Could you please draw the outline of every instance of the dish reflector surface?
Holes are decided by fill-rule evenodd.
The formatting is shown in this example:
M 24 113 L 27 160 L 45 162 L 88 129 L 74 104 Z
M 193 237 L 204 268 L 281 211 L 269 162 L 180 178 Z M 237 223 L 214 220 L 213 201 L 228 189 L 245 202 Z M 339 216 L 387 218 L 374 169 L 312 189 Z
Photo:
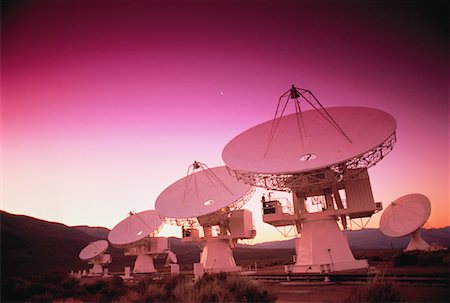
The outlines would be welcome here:
M 419 194 L 408 194 L 397 199 L 388 206 L 383 213 L 380 220 L 380 229 L 385 236 L 394 237 L 402 237 L 412 233 L 425 224 L 431 213 L 431 205 L 430 201 L 426 196 Z
M 338 130 L 322 117 L 320 110 L 311 110 L 303 112 L 300 116 L 292 114 L 276 118 L 280 121 L 272 141 L 268 145 L 268 139 L 274 119 L 267 121 L 243 132 L 231 140 L 225 147 L 222 154 L 223 160 L 229 168 L 248 172 L 278 174 L 294 174 L 319 169 L 350 160 L 380 145 L 395 133 L 396 125 L 395 119 L 387 113 L 377 109 L 361 107 L 334 107 L 326 109 L 333 118 L 349 137 L 353 143 L 349 142 Z
M 110 232 L 108 236 L 108 240 L 112 243 L 111 244 L 117 247 L 128 246 L 135 243 L 139 242 L 143 240 L 150 235 L 158 232 L 163 222 L 154 209 L 141 212 L 137 213 L 131 215 L 117 224 Z
M 251 186 L 240 182 L 230 175 L 225 165 L 195 172 L 177 181 L 169 186 L 160 194 L 155 203 L 155 208 L 161 217 L 180 219 L 193 218 L 213 213 L 234 203 L 240 199 L 251 190 Z
M 79 254 L 79 258 L 82 260 L 90 260 L 97 257 L 107 251 L 109 245 L 107 240 L 99 240 L 89 244 L 85 247 L 83 248 Z

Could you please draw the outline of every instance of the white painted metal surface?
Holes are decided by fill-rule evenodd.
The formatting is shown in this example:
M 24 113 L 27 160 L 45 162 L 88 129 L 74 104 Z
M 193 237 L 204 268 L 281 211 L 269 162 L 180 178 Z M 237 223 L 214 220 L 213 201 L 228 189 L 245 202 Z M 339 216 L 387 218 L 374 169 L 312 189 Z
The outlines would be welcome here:
M 348 270 L 363 269 L 368 267 L 367 260 L 355 260 L 349 247 L 347 238 L 341 231 L 337 225 L 333 216 L 328 216 L 330 217 L 318 220 L 314 219 L 304 220 L 301 232 L 301 237 L 296 238 L 296 263 L 292 268 L 292 272 L 297 273 L 321 273 Z
M 242 198 L 251 190 L 251 186 L 243 183 L 239 182 L 229 174 L 225 166 L 221 166 L 204 170 L 200 170 L 177 181 L 165 189 L 158 197 L 155 203 L 155 209 L 161 217 L 178 219 L 193 218 L 208 215 L 216 212 L 234 203 Z
M 225 147 L 222 153 L 222 157 L 227 166 L 236 178 L 243 182 L 271 190 L 280 190 L 292 192 L 293 202 L 293 213 L 284 213 L 278 204 L 262 203 L 266 208 L 263 218 L 274 226 L 295 225 L 300 236 L 296 243 L 297 261 L 292 267 L 293 273 L 318 272 L 328 272 L 367 268 L 368 264 L 366 260 L 355 260 L 345 237 L 341 232 L 336 222 L 338 215 L 346 227 L 346 216 L 353 218 L 369 217 L 378 210 L 373 198 L 367 169 L 382 159 L 391 151 L 395 142 L 396 121 L 390 114 L 377 109 L 362 107 L 348 107 L 316 108 L 316 110 L 300 111 L 298 100 L 296 100 L 296 113 L 279 117 L 277 108 L 276 119 L 267 121 L 245 131 L 233 138 Z M 307 198 L 323 202 L 321 210 L 314 212 L 306 208 Z M 301 99 L 301 94 L 291 89 L 289 99 Z M 343 204 L 338 190 L 344 191 L 347 196 L 347 205 Z
M 200 257 L 200 264 L 196 266 L 208 272 L 225 272 L 238 271 L 242 268 L 236 266 L 233 256 L 232 250 L 239 237 L 250 238 L 255 236 L 252 219 L 250 211 L 236 210 L 244 204 L 252 191 L 252 187 L 237 180 L 231 176 L 225 166 L 210 168 L 200 162 L 194 162 L 193 167 L 197 170 L 167 187 L 158 197 L 155 204 L 155 208 L 161 217 L 178 221 L 184 221 L 188 224 L 194 218 L 202 228 L 204 236 L 200 238 L 198 232 L 197 227 L 189 229 L 190 235 L 183 238 L 183 242 L 204 242 L 204 247 Z M 213 235 L 213 226 L 221 230 L 219 235 Z M 242 214 L 239 218 L 232 214 L 236 211 Z M 235 235 L 232 230 L 237 231 Z
M 411 236 L 410 242 L 408 244 L 405 250 L 406 251 L 422 250 L 423 251 L 430 250 L 430 245 L 422 238 L 420 233 L 420 229 L 418 229 L 412 233 Z
M 421 194 L 408 194 L 397 199 L 386 208 L 383 213 L 380 220 L 380 229 L 385 236 L 394 237 L 402 237 L 412 233 L 425 224 L 429 217 L 431 212 L 431 202 L 427 197 Z
M 109 246 L 108 241 L 104 240 L 99 240 L 89 244 L 84 248 L 80 251 L 79 256 L 81 260 L 88 261 L 88 264 L 92 264 L 92 268 L 88 271 L 90 276 L 99 276 L 103 274 L 103 265 L 111 263 L 111 258 L 109 254 L 105 254 Z
M 154 273 L 156 270 L 154 266 L 154 264 L 152 256 L 148 254 L 139 254 L 136 259 L 133 270 L 133 273 L 139 274 Z
M 236 265 L 230 245 L 229 240 L 225 239 L 210 238 L 206 241 L 201 254 L 200 258 L 200 262 L 203 266 L 206 272 L 210 273 L 227 272 L 231 272 L 240 271 L 241 267 Z
M 315 170 L 330 166 L 350 160 L 374 148 L 382 143 L 395 133 L 396 125 L 395 119 L 387 113 L 377 109 L 361 107 L 335 107 L 326 109 L 342 128 L 352 141 L 350 142 L 321 116 L 320 111 L 312 110 L 303 112 L 300 118 L 296 113 L 282 117 L 273 138 L 268 147 L 268 139 L 271 129 L 273 120 L 267 121 L 243 132 L 232 139 L 225 147 L 222 154 L 222 158 L 228 167 L 242 171 L 273 174 L 291 174 Z
M 235 211 L 230 214 L 230 222 L 229 220 L 230 233 L 235 237 L 241 239 L 253 239 L 256 235 L 256 230 L 254 229 L 252 211 L 245 209 L 242 209 Z
M 427 197 L 421 194 L 414 193 L 402 196 L 390 204 L 384 211 L 380 220 L 380 229 L 382 233 L 389 237 L 402 237 L 411 234 L 411 239 L 405 251 L 422 250 L 428 250 L 431 246 L 420 236 L 420 228 L 425 224 L 429 217 L 431 212 L 431 202 Z
M 108 239 L 113 246 L 122 248 L 138 246 L 140 242 L 145 242 L 149 237 L 157 234 L 162 226 L 163 222 L 155 210 L 148 210 L 133 214 L 132 214 L 117 224 L 110 232 L 108 236 Z
M 108 241 L 104 240 L 99 240 L 89 244 L 81 250 L 79 254 L 79 258 L 82 260 L 87 261 L 94 259 L 100 256 L 105 253 L 109 246 Z
M 164 221 L 159 216 L 155 210 L 148 210 L 137 213 L 130 213 L 130 216 L 118 223 L 109 233 L 108 238 L 112 245 L 121 248 L 125 248 L 125 255 L 130 255 L 137 256 L 134 264 L 133 273 L 143 274 L 146 273 L 152 273 L 156 272 L 153 261 L 153 255 L 164 253 L 168 246 L 168 239 L 166 238 L 155 237 L 161 228 Z

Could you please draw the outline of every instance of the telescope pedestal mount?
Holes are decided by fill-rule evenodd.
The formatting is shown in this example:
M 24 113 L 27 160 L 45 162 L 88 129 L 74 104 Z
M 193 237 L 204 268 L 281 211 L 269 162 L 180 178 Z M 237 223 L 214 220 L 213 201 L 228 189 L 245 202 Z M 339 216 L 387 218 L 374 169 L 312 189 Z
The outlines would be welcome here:
M 411 234 L 411 239 L 405 251 L 409 251 L 420 250 L 425 251 L 429 250 L 430 246 L 421 236 L 420 233 L 420 228 L 419 228 Z
M 133 269 L 133 273 L 142 274 L 155 273 L 156 271 L 153 260 L 159 255 L 167 251 L 168 247 L 168 242 L 167 238 L 161 237 L 154 237 L 150 238 L 148 242 L 141 246 L 127 248 L 125 252 L 125 256 L 136 256 L 135 264 Z
M 84 260 L 89 262 L 87 263 L 93 265 L 91 269 L 89 269 L 89 276 L 99 276 L 103 275 L 103 265 L 111 263 L 111 257 L 109 254 L 105 254 L 108 248 L 109 244 L 106 240 L 100 240 L 93 242 L 86 246 L 79 254 L 80 260 Z
M 136 259 L 133 271 L 133 273 L 139 274 L 143 274 L 152 273 L 156 272 L 152 256 L 148 254 L 139 254 Z
M 102 265 L 101 260 L 97 261 L 97 260 L 94 261 L 92 261 L 88 264 L 93 264 L 92 268 L 90 269 L 89 274 L 95 276 L 101 276 L 103 273 L 103 269 Z
M 212 273 L 221 272 L 236 272 L 241 270 L 241 267 L 236 265 L 230 245 L 230 239 L 210 238 L 206 238 L 203 250 L 200 257 L 200 262 L 203 266 L 206 272 Z
M 182 242 L 200 242 L 204 245 L 200 257 L 200 262 L 194 265 L 194 274 L 199 276 L 205 272 L 233 272 L 240 271 L 242 267 L 236 266 L 232 251 L 238 239 L 250 239 L 255 237 L 256 233 L 253 226 L 252 212 L 240 208 L 250 199 L 253 190 L 251 185 L 240 182 L 230 175 L 227 167 L 223 166 L 208 168 L 205 164 L 195 161 L 188 169 L 187 176 L 170 185 L 159 195 L 155 203 L 155 207 L 161 218 L 165 218 L 171 224 L 175 223 L 183 227 Z M 204 235 L 200 236 L 199 230 L 203 230 Z
M 296 238 L 296 251 L 297 259 L 292 268 L 292 273 L 321 273 L 347 270 L 366 269 L 368 268 L 367 260 L 355 260 L 351 251 L 346 237 L 339 228 L 335 216 L 331 216 L 319 219 L 311 218 L 306 219 L 302 222 L 301 237 Z

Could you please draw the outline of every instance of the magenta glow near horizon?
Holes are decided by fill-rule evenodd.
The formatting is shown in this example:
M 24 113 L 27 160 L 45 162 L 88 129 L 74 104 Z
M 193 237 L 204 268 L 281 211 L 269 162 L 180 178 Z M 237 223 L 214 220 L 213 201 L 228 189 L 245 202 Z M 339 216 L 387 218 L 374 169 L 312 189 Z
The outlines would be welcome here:
M 441 9 L 435 4 L 388 4 L 314 3 L 307 1 L 259 2 L 141 1 L 34 1 L 6 5 L 2 23 L 2 88 L 3 188 L 1 209 L 73 225 L 78 224 L 99 225 L 111 228 L 131 210 L 138 211 L 154 208 L 154 200 L 166 187 L 185 175 L 187 168 L 195 159 L 212 166 L 222 165 L 221 152 L 226 143 L 245 129 L 271 119 L 279 96 L 293 85 L 310 89 L 325 107 L 347 105 L 375 107 L 389 113 L 396 118 L 398 142 L 393 152 L 369 171 L 375 198 L 386 206 L 401 195 L 416 192 L 427 195 L 432 203 L 432 213 L 427 228 L 449 225 L 448 160 L 447 35 L 441 29 L 439 16 L 431 19 L 422 13 L 422 6 L 437 13 Z M 260 241 L 279 237 L 275 230 L 261 222 L 258 196 L 245 206 L 254 211 Z M 375 215 L 370 224 L 378 228 L 379 215 Z

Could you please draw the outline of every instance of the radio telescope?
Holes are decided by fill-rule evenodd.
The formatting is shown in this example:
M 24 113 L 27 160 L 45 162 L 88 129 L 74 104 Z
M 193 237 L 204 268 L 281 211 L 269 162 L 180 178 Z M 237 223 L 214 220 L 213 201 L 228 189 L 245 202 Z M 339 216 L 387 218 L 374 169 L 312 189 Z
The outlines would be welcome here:
M 187 176 L 177 181 L 168 187 L 160 194 L 155 203 L 155 208 L 161 217 L 165 218 L 167 222 L 182 226 L 183 234 L 182 242 L 200 242 L 205 243 L 200 258 L 200 263 L 207 272 L 229 272 L 238 271 L 242 268 L 236 266 L 232 251 L 239 239 L 250 239 L 255 237 L 256 233 L 253 227 L 252 213 L 248 210 L 240 209 L 248 200 L 252 192 L 252 186 L 239 182 L 228 174 L 225 166 L 209 168 L 204 164 L 195 161 L 188 169 Z
M 111 263 L 111 258 L 109 254 L 105 254 L 109 246 L 108 241 L 104 240 L 97 240 L 99 241 L 92 242 L 82 249 L 79 254 L 79 258 L 84 261 L 88 261 L 88 264 L 94 265 L 90 271 L 90 275 L 103 275 L 103 265 Z
M 292 193 L 293 208 L 278 201 L 263 201 L 263 221 L 277 227 L 295 225 L 297 231 L 296 246 L 296 263 L 291 267 L 294 273 L 315 273 L 367 268 L 368 264 L 366 260 L 355 260 L 348 244 L 337 223 L 339 217 L 344 229 L 347 229 L 347 219 L 368 218 L 374 213 L 382 209 L 381 203 L 375 203 L 367 169 L 381 160 L 392 150 L 396 140 L 396 122 L 392 116 L 380 110 L 362 107 L 340 107 L 324 108 L 310 91 L 293 87 L 280 97 L 274 118 L 247 130 L 233 138 L 225 147 L 221 155 L 231 174 L 241 182 L 270 190 L 284 191 Z M 285 116 L 285 110 L 289 102 L 294 103 L 296 112 Z M 300 110 L 304 104 L 309 104 L 313 109 L 305 111 Z
M 163 222 L 159 217 L 155 210 L 148 210 L 137 213 L 130 212 L 129 216 L 117 224 L 109 233 L 108 239 L 111 244 L 116 247 L 125 249 L 124 256 L 137 256 L 134 267 L 133 272 L 139 274 L 148 273 L 152 273 L 156 272 L 153 261 L 153 258 L 160 254 L 165 254 L 168 250 L 168 238 L 156 237 L 162 226 Z
M 429 199 L 425 196 L 421 194 L 408 194 L 399 198 L 390 204 L 384 211 L 380 220 L 380 229 L 383 234 L 389 237 L 402 237 L 411 234 L 411 239 L 405 251 L 422 250 L 429 250 L 430 245 L 425 241 L 423 239 L 420 234 L 420 228 L 425 224 L 429 217 L 431 212 L 431 204 Z

